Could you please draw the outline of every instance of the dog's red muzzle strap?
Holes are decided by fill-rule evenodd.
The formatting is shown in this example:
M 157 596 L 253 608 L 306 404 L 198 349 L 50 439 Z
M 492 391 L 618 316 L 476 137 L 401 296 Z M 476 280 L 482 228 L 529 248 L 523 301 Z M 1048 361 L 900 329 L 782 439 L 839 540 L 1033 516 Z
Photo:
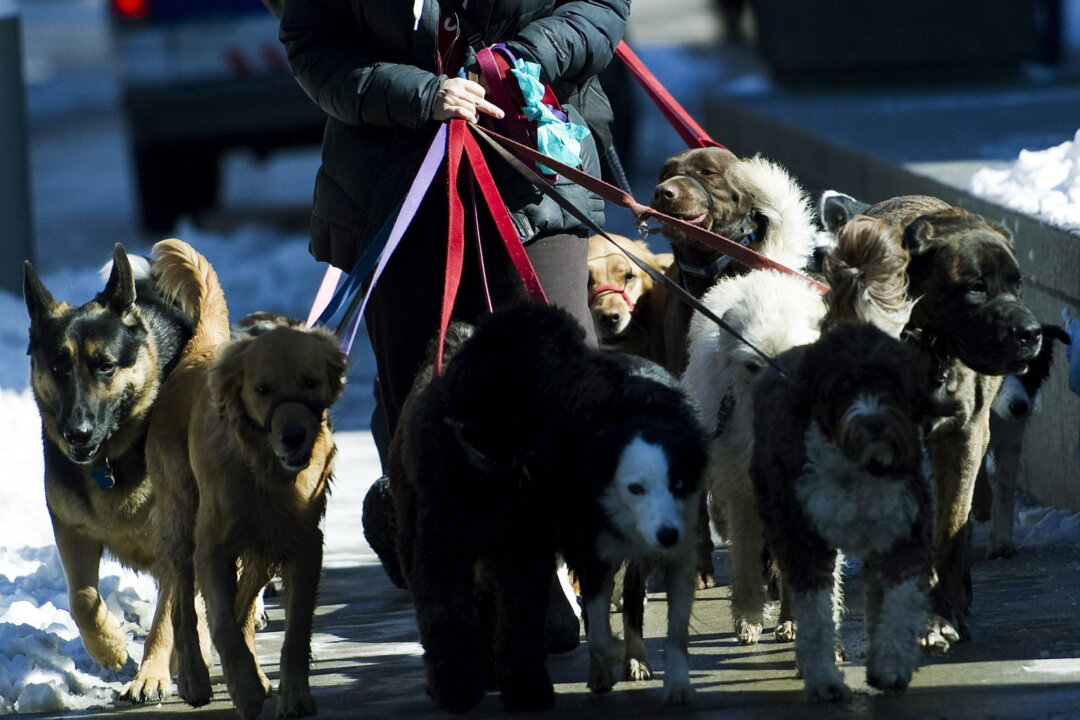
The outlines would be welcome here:
M 603 285 L 595 288 L 589 295 L 587 303 L 590 308 L 601 294 L 608 293 L 616 293 L 622 296 L 629 308 L 630 312 L 634 312 L 635 305 L 630 298 L 624 287 L 620 287 L 615 285 Z

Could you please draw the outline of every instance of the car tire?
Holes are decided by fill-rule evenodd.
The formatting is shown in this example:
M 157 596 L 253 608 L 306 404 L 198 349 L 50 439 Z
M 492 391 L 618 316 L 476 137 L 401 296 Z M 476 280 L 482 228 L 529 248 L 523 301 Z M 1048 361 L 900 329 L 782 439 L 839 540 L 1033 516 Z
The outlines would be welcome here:
M 195 216 L 216 204 L 219 184 L 218 148 L 193 148 L 185 146 L 150 146 L 135 149 L 135 167 L 139 196 L 140 221 L 145 231 L 155 234 L 169 233 L 180 217 L 189 214 Z

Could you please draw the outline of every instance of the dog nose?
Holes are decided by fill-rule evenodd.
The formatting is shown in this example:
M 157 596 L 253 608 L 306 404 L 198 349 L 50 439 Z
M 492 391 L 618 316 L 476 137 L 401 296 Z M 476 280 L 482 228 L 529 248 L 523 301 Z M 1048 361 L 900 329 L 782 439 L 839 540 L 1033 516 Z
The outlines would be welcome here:
M 679 539 L 679 531 L 675 528 L 671 526 L 663 526 L 657 533 L 657 540 L 662 547 L 669 548 L 675 545 Z
M 869 417 L 864 420 L 864 428 L 868 434 L 875 438 L 881 437 L 884 434 L 886 425 L 884 417 Z
M 602 314 L 601 319 L 603 324 L 609 327 L 616 327 L 620 318 L 618 311 L 611 311 Z
M 1011 329 L 1010 334 L 1013 340 L 1023 347 L 1029 347 L 1038 345 L 1041 339 L 1041 327 L 1036 321 L 1032 320 L 1016 326 Z
M 289 449 L 294 449 L 302 445 L 306 437 L 306 433 L 303 427 L 299 425 L 288 425 L 282 429 L 280 436 L 280 440 L 283 446 Z
M 88 423 L 84 423 L 74 427 L 68 427 L 63 432 L 64 441 L 73 446 L 82 446 L 86 445 L 90 442 L 92 435 L 92 426 Z
M 1023 399 L 1018 398 L 1010 401 L 1008 407 L 1010 414 L 1015 417 L 1020 417 L 1027 414 L 1029 407 L 1029 403 Z
M 675 200 L 678 196 L 678 192 L 677 188 L 671 185 L 657 185 L 653 195 L 654 201 L 665 200 Z

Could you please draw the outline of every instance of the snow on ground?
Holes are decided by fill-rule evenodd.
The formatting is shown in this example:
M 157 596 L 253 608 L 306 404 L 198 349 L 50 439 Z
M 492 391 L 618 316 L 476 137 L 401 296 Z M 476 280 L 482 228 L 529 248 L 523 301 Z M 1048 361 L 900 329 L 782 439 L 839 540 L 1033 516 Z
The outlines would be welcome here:
M 969 190 L 979 196 L 1069 230 L 1080 233 L 1080 129 L 1071 140 L 1043 150 L 1022 150 L 1016 161 L 1006 168 L 982 168 L 974 173 L 969 184 Z

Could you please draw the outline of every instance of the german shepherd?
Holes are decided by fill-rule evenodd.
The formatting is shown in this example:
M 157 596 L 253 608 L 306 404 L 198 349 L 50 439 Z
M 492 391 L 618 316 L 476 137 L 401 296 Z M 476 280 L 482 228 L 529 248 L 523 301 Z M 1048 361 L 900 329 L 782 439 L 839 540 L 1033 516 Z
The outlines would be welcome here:
M 151 274 L 161 273 L 161 264 L 178 263 L 174 257 L 135 272 L 123 247 L 117 243 L 106 288 L 86 304 L 77 307 L 53 299 L 28 260 L 24 266 L 24 295 L 30 319 L 28 354 L 31 358 L 31 384 L 42 422 L 46 500 L 68 586 L 70 609 L 88 653 L 102 666 L 115 669 L 127 663 L 127 639 L 118 620 L 109 613 L 98 591 L 100 559 L 105 549 L 127 567 L 157 575 L 154 541 L 149 522 L 153 496 L 147 475 L 144 445 L 148 421 L 163 379 L 175 365 L 192 333 L 193 319 L 161 295 Z M 157 607 L 145 645 L 142 664 L 122 696 L 135 702 L 156 701 L 168 693 L 173 634 L 170 622 L 170 592 L 161 587 Z M 196 292 L 203 294 L 204 259 L 192 251 L 199 261 L 175 269 Z

